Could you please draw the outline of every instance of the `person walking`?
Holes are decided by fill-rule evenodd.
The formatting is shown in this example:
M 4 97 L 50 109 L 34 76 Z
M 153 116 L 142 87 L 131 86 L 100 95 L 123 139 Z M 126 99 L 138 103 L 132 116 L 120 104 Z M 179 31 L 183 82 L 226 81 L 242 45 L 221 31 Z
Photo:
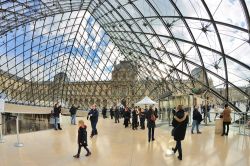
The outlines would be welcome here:
M 119 123 L 120 114 L 118 106 L 117 105 L 114 112 L 115 122 L 115 123 Z
M 137 130 L 138 124 L 138 114 L 137 107 L 135 107 L 132 112 L 132 128 L 133 130 Z
M 231 117 L 230 112 L 231 114 L 231 110 L 228 105 L 229 104 L 225 104 L 224 110 L 222 114 L 223 118 L 223 131 L 222 136 L 226 135 L 227 136 L 228 136 L 229 130 L 229 126 L 231 123 Z M 226 131 L 226 127 L 227 125 L 227 129 Z
M 87 146 L 88 146 L 87 141 L 87 126 L 85 125 L 83 120 L 80 120 L 79 122 L 78 137 L 78 141 L 77 139 L 78 145 L 78 150 L 77 154 L 72 157 L 78 158 L 80 157 L 81 147 L 85 147 L 84 148 L 87 152 L 88 153 L 84 156 L 90 156 L 91 154 L 91 153 Z
M 93 104 L 91 109 L 88 114 L 87 119 L 90 119 L 92 129 L 91 136 L 90 135 L 91 139 L 93 136 L 98 134 L 96 126 L 97 126 L 99 113 L 97 109 L 96 110 L 96 106 L 97 105 Z
M 108 117 L 107 116 L 106 113 L 107 115 L 107 110 L 105 106 L 104 108 L 103 106 L 102 113 L 104 119 Z
M 129 123 L 130 117 L 131 117 L 130 112 L 128 108 L 128 107 L 125 108 L 124 117 L 124 122 L 125 128 L 127 128 Z
M 197 134 L 201 134 L 201 132 L 199 130 L 199 126 L 202 120 L 202 115 L 201 114 L 198 110 L 197 106 L 195 106 L 193 112 L 193 119 L 191 133 L 194 134 L 193 131 L 196 126 L 196 128 Z
M 177 150 L 179 154 L 178 159 L 181 160 L 182 160 L 182 152 L 181 141 L 184 140 L 186 132 L 187 125 L 188 121 L 188 112 L 184 112 L 184 111 L 181 105 L 178 105 L 176 109 L 175 115 L 173 117 L 172 126 L 173 124 L 172 137 L 173 135 L 175 142 L 176 140 L 176 144 L 175 148 L 172 148 L 172 149 L 175 154 Z
M 141 129 L 143 129 L 144 131 L 145 127 L 145 117 L 146 119 L 145 111 L 144 110 L 140 108 L 140 125 Z
M 79 106 L 77 107 L 76 108 L 73 104 L 72 107 L 70 109 L 71 123 L 72 125 L 76 125 L 76 115 L 78 108 L 79 110 Z
M 148 142 L 152 141 L 150 140 L 154 141 L 155 139 L 154 135 L 155 127 L 155 123 L 157 115 L 156 113 L 150 105 L 150 107 L 149 109 L 146 113 L 147 124 L 148 132 Z
M 110 109 L 110 116 L 112 120 L 114 116 L 114 112 L 113 105 Z
M 57 105 L 59 104 L 57 102 L 54 107 L 54 114 L 53 114 L 55 121 L 54 126 L 55 130 L 59 130 L 57 129 L 62 130 L 61 126 L 60 125 L 60 121 L 59 117 L 60 119 L 61 109 L 61 105 Z

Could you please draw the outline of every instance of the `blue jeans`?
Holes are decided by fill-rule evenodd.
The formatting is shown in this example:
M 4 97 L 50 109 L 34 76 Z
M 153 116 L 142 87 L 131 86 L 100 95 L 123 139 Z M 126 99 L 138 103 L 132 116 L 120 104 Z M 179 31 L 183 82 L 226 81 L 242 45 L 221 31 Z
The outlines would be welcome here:
M 54 126 L 55 129 L 58 129 L 59 117 L 54 117 L 55 121 Z
M 196 131 L 199 132 L 199 124 L 197 120 L 193 120 L 192 125 L 192 130 L 191 128 L 192 133 L 195 127 L 196 125 Z
M 74 124 L 75 126 L 76 122 L 76 114 L 72 114 L 74 115 L 71 115 L 71 124 Z
M 96 126 L 97 126 L 97 121 L 91 121 L 92 132 L 91 135 L 97 135 L 98 134 Z

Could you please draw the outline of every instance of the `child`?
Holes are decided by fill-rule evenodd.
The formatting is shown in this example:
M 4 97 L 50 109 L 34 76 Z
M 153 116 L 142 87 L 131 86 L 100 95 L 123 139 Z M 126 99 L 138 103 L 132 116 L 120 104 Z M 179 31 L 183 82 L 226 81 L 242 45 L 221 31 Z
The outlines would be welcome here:
M 85 123 L 84 122 L 85 121 L 81 120 L 77 123 L 79 123 L 78 136 L 78 150 L 77 154 L 72 157 L 79 158 L 81 150 L 82 145 L 83 146 L 87 152 L 88 153 L 84 156 L 90 156 L 91 154 L 91 153 L 87 147 L 88 146 L 87 143 L 87 129 L 86 131 L 87 126 L 83 124 Z

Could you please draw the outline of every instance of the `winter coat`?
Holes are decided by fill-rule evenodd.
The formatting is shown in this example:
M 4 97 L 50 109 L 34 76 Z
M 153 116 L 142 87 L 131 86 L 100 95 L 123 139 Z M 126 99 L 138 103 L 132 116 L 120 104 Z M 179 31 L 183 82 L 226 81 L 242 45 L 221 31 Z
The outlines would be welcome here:
M 156 117 L 157 117 L 156 112 L 151 109 L 150 109 L 146 112 L 147 126 L 149 128 L 154 128 L 155 127 L 155 123 Z
M 114 112 L 113 108 L 110 108 L 110 116 L 114 116 Z
M 225 108 L 222 114 L 223 114 L 223 122 L 231 122 L 231 118 L 230 114 L 231 112 L 230 108 Z
M 102 114 L 105 115 L 106 115 L 107 111 L 107 109 L 105 108 L 102 109 Z
M 70 113 L 71 115 L 75 115 L 77 111 L 77 108 L 74 106 L 73 105 L 70 109 Z
M 133 121 L 137 121 L 138 120 L 138 116 L 136 110 L 133 110 L 132 113 L 132 117 Z
M 199 113 L 198 109 L 195 108 L 193 112 L 193 120 L 199 121 L 198 122 L 199 124 L 202 120 L 202 116 L 200 112 Z
M 130 111 L 125 111 L 124 114 L 124 119 L 130 119 L 131 115 Z
M 61 107 L 60 106 L 58 107 L 54 107 L 54 114 L 53 114 L 55 118 L 56 116 L 58 119 L 61 112 Z
M 187 125 L 188 121 L 188 116 L 184 121 L 180 122 L 177 121 L 173 118 L 172 124 L 174 128 L 172 132 L 173 134 L 174 140 L 179 141 L 184 140 L 186 132 Z M 184 110 L 180 110 L 176 112 L 175 115 L 177 117 L 180 119 L 184 117 Z
M 90 117 L 90 121 L 93 122 L 97 122 L 98 120 L 99 113 L 97 109 L 91 109 L 88 114 L 88 117 Z
M 87 146 L 87 126 L 82 127 L 81 125 L 78 130 L 78 144 L 82 144 L 83 146 Z
M 119 109 L 117 107 L 114 112 L 115 119 L 116 117 L 118 119 L 120 115 Z

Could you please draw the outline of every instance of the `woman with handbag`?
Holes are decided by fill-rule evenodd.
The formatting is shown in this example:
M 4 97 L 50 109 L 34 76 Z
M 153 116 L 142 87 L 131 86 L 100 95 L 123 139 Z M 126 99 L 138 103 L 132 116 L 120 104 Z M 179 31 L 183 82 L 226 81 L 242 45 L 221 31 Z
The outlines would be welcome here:
M 226 135 L 227 137 L 229 130 L 229 126 L 231 123 L 231 117 L 230 112 L 231 114 L 231 110 L 228 105 L 229 104 L 225 104 L 225 106 L 224 110 L 222 114 L 223 122 L 223 131 L 222 136 Z M 226 125 L 227 127 L 227 131 L 225 131 L 226 129 Z
M 156 113 L 153 109 L 151 105 L 150 107 L 146 114 L 147 123 L 148 133 L 148 142 L 152 141 L 150 140 L 154 141 L 155 140 L 154 133 L 155 129 Z
M 176 140 L 176 147 L 171 149 L 174 151 L 172 152 L 176 153 L 177 149 L 179 154 L 178 159 L 181 160 L 182 160 L 182 152 L 181 141 L 184 140 L 187 126 L 188 120 L 188 112 L 184 112 L 181 105 L 178 105 L 176 109 L 175 115 L 173 117 L 172 126 L 173 124 L 172 137 L 173 135 L 175 142 Z

